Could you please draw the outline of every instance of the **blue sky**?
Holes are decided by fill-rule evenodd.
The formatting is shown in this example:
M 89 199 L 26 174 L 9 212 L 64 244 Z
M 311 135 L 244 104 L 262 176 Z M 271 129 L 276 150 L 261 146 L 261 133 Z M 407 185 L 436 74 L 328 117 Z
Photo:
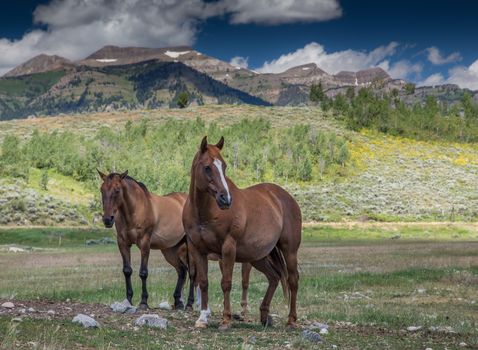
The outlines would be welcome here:
M 41 0 L 24 0 L 5 4 L 0 15 L 0 74 L 38 53 L 60 54 L 71 59 L 81 59 L 105 44 L 158 47 L 187 44 L 204 53 L 234 63 L 265 72 L 277 72 L 299 64 L 314 62 L 331 74 L 342 70 L 356 70 L 379 65 L 396 78 L 402 78 L 423 84 L 456 83 L 464 87 L 478 89 L 478 45 L 477 34 L 478 2 L 467 0 L 444 1 L 348 0 L 170 0 L 168 4 L 158 0 Z

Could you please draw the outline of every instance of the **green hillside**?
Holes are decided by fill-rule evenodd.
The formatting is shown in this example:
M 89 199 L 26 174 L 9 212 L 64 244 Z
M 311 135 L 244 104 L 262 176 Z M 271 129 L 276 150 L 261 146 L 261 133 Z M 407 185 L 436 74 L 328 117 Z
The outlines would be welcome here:
M 317 108 L 297 107 L 262 107 L 216 105 L 184 109 L 105 113 L 67 116 L 0 122 L 2 153 L 0 160 L 0 211 L 3 224 L 91 224 L 95 215 L 100 212 L 97 167 L 104 172 L 129 170 L 131 175 L 146 184 L 151 191 L 162 194 L 178 190 L 187 191 L 191 159 L 202 137 L 207 133 L 212 143 L 222 135 L 227 139 L 224 154 L 228 166 L 228 176 L 242 187 L 265 181 L 272 181 L 281 184 L 293 193 L 301 205 L 305 221 L 379 220 L 384 221 L 469 221 L 478 219 L 478 145 L 472 143 L 464 144 L 439 141 L 419 141 L 363 129 L 359 132 L 347 130 L 337 119 Z

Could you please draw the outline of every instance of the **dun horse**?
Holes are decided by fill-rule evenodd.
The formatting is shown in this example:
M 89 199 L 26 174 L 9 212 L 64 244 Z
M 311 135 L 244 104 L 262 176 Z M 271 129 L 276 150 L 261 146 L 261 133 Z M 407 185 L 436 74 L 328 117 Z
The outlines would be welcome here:
M 205 136 L 192 163 L 189 195 L 183 211 L 183 222 L 188 240 L 188 247 L 195 261 L 198 282 L 201 290 L 201 314 L 195 325 L 199 328 L 207 327 L 209 314 L 208 307 L 208 271 L 207 256 L 211 253 L 219 255 L 222 260 L 222 274 L 221 285 L 224 295 L 224 308 L 222 321 L 219 328 L 225 330 L 231 327 L 231 317 L 230 294 L 234 262 L 249 262 L 266 276 L 269 284 L 260 308 L 260 318 L 263 325 L 272 325 L 272 320 L 269 314 L 269 305 L 280 280 L 285 293 L 289 296 L 289 308 L 288 325 L 294 327 L 297 319 L 296 304 L 298 285 L 297 254 L 301 239 L 301 212 L 297 203 L 290 194 L 277 185 L 265 183 L 256 185 L 245 189 L 240 189 L 225 175 L 226 165 L 220 153 L 224 143 L 224 137 L 215 145 L 208 145 Z
M 131 265 L 130 249 L 133 244 L 137 245 L 141 253 L 141 263 L 139 273 L 142 283 L 142 291 L 140 307 L 144 309 L 148 308 L 148 295 L 146 282 L 148 275 L 148 260 L 151 248 L 161 250 L 167 262 L 176 269 L 178 276 L 176 287 L 174 291 L 174 305 L 176 309 L 185 308 L 181 299 L 182 291 L 187 274 L 187 249 L 184 230 L 181 220 L 182 212 L 187 195 L 183 193 L 174 193 L 164 196 L 158 196 L 149 192 L 145 185 L 128 176 L 127 171 L 123 174 L 113 173 L 106 175 L 98 171 L 103 181 L 101 188 L 103 207 L 103 222 L 106 227 L 111 227 L 116 223 L 117 241 L 123 262 L 123 269 L 126 285 L 126 296 L 128 301 L 132 303 L 133 291 L 131 281 L 132 270 Z M 194 300 L 194 283 L 190 283 L 189 295 L 186 308 L 192 308 Z

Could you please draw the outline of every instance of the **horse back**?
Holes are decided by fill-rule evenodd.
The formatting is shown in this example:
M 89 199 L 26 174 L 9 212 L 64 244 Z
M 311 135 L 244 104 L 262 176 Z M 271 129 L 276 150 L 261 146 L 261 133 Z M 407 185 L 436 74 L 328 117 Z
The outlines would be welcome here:
M 182 222 L 182 211 L 187 198 L 187 194 L 176 192 L 163 196 L 152 195 L 151 198 L 152 209 L 156 224 L 152 233 L 152 247 L 159 249 L 165 249 L 176 245 L 184 236 L 184 230 Z

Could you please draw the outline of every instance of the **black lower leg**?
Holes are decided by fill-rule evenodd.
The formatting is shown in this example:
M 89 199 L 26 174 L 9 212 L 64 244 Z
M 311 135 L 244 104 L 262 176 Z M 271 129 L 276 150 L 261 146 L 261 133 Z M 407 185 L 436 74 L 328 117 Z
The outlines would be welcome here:
M 132 303 L 133 291 L 131 281 L 131 276 L 133 271 L 131 267 L 132 266 L 126 265 L 123 268 L 124 278 L 125 276 L 126 292 L 126 297 L 130 304 Z
M 189 292 L 188 299 L 187 303 L 186 308 L 193 308 L 194 300 L 194 290 L 195 288 L 194 283 L 194 279 L 192 278 L 190 278 L 189 285 Z
M 182 291 L 184 284 L 187 272 L 187 270 L 185 266 L 180 266 L 178 273 L 178 278 L 177 282 L 176 287 L 173 294 L 174 300 L 175 309 L 184 309 L 184 305 L 182 299 L 181 300 L 182 295 Z
M 147 307 L 148 306 L 147 302 L 148 298 L 147 285 L 148 269 L 146 268 L 141 268 L 139 275 L 141 279 L 142 283 L 142 290 L 141 301 L 140 305 Z

